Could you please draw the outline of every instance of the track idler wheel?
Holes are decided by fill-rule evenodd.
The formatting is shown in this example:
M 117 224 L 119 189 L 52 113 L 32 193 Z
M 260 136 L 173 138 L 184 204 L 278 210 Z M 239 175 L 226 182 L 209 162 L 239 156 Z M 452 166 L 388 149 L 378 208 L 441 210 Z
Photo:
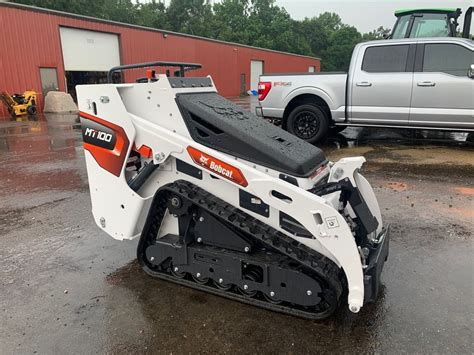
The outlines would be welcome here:
M 265 299 L 269 302 L 273 304 L 281 304 L 283 301 L 277 298 L 274 292 L 273 291 L 269 294 L 271 295 L 263 294 L 263 295 Z M 272 295 L 273 293 L 273 297 Z
M 180 279 L 184 279 L 186 276 L 186 272 L 181 272 L 179 269 L 179 267 L 175 266 L 172 265 L 171 267 L 171 271 L 170 271 L 173 276 Z
M 250 290 L 249 286 L 246 284 L 241 288 L 242 287 L 237 287 L 238 291 L 242 294 L 249 297 L 254 297 L 257 293 L 259 291 L 255 290 Z
M 251 265 L 244 264 L 243 269 L 243 278 L 245 283 L 245 280 L 249 280 L 255 282 L 262 282 L 263 278 L 263 273 L 262 268 Z M 249 297 L 253 297 L 257 294 L 258 290 L 251 290 L 249 286 L 246 284 L 244 284 L 243 287 L 238 287 L 238 289 L 240 293 Z
M 195 282 L 199 284 L 204 285 L 208 283 L 210 279 L 205 277 L 202 277 L 200 273 L 196 273 L 198 274 L 193 274 L 192 277 Z
M 224 283 L 223 279 L 221 278 L 216 281 L 217 280 L 214 280 L 214 284 L 217 288 L 221 290 L 226 291 L 230 290 L 232 288 L 232 284 L 228 284 Z

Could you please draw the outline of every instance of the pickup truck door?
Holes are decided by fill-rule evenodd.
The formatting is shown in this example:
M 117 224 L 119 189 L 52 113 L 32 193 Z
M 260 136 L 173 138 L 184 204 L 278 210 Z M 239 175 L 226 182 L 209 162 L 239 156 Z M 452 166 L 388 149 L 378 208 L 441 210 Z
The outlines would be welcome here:
M 413 87 L 412 102 L 409 121 L 410 125 L 419 126 L 434 126 L 467 128 L 474 129 L 474 80 L 467 76 L 468 69 L 474 62 L 474 54 L 473 50 L 459 44 L 451 43 L 428 43 L 419 45 L 417 49 Z
M 404 125 L 408 124 L 413 78 L 413 67 L 416 48 L 415 44 L 378 45 L 374 44 L 363 49 L 358 54 L 350 85 L 350 98 L 349 119 L 351 123 L 357 123 L 391 125 L 389 124 Z

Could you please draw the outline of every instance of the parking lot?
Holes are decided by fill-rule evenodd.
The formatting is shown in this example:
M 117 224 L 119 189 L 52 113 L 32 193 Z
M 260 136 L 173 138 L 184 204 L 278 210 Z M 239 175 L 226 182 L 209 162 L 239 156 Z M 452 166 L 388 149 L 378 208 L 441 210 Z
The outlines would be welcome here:
M 51 115 L 38 121 L 0 122 L 0 342 L 3 353 L 116 353 L 121 352 L 154 353 L 303 353 L 312 352 L 471 353 L 473 340 L 473 296 L 474 168 L 474 145 L 466 141 L 466 134 L 377 129 L 349 129 L 328 141 L 323 148 L 330 159 L 363 154 L 367 160 L 364 172 L 374 187 L 386 222 L 393 226 L 390 255 L 383 274 L 384 288 L 378 303 L 363 308 L 359 314 L 351 314 L 344 305 L 328 320 L 315 322 L 274 313 L 150 278 L 142 272 L 135 260 L 136 241 L 115 241 L 97 228 L 92 217 L 80 128 L 76 116 Z M 239 104 L 249 107 L 248 99 Z

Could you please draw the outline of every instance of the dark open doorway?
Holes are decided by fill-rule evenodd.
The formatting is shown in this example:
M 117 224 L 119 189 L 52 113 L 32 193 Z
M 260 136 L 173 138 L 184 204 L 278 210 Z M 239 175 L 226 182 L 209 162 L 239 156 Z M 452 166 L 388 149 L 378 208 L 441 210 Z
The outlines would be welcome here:
M 107 71 L 102 71 L 66 71 L 67 92 L 72 96 L 73 100 L 77 103 L 77 98 L 75 89 L 76 85 L 95 84 L 107 84 Z M 121 83 L 121 77 L 120 73 L 114 73 L 113 82 L 116 83 Z

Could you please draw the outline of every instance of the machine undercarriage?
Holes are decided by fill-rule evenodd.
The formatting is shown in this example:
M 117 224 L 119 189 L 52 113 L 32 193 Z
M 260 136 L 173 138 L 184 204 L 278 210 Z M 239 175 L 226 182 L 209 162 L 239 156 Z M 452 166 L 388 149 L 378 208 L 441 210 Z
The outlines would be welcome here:
M 179 181 L 164 188 L 156 194 L 148 223 L 145 227 L 138 248 L 138 258 L 145 271 L 152 276 L 170 280 L 244 302 L 281 312 L 293 314 L 308 318 L 319 319 L 326 317 L 334 311 L 338 304 L 343 288 L 344 277 L 334 263 L 328 259 L 233 207 L 192 185 L 183 181 Z M 157 238 L 164 218 L 178 218 L 179 235 L 168 234 L 161 238 Z

